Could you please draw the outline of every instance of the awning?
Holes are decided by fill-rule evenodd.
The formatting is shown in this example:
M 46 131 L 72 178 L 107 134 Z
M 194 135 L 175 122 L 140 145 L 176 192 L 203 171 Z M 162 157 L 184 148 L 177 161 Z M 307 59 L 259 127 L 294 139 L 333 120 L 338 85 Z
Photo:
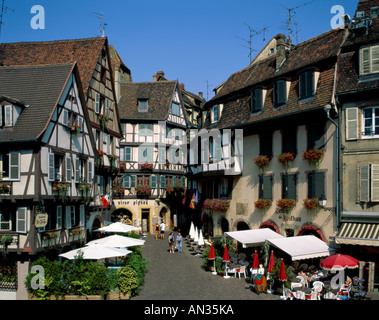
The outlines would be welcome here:
M 229 232 L 225 232 L 226 235 L 231 237 L 238 241 L 238 242 L 242 243 L 243 247 L 246 247 L 250 245 L 256 245 L 264 243 L 267 239 L 283 238 L 283 236 L 272 230 L 268 228 L 260 228 L 262 229 L 248 230 L 237 231 Z
M 336 243 L 341 244 L 359 245 L 370 246 L 379 246 L 379 224 L 361 223 L 342 223 L 341 227 L 336 237 Z
M 285 252 L 290 255 L 293 261 L 297 260 L 314 258 L 328 256 L 332 254 L 334 250 L 330 249 L 328 245 L 323 241 L 316 237 L 312 235 L 307 235 L 303 236 L 291 237 L 286 237 L 274 239 L 268 239 L 268 242 L 275 247 Z

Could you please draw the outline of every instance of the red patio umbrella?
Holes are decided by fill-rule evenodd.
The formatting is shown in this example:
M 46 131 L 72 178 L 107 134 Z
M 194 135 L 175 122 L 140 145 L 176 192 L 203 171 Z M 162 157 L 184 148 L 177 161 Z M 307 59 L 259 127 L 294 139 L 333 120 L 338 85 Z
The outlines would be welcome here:
M 258 269 L 259 265 L 259 261 L 257 251 L 255 250 L 253 262 L 252 267 L 252 269 Z
M 359 260 L 356 259 L 348 255 L 338 254 L 336 255 L 330 256 L 326 258 L 320 262 L 320 266 L 327 270 L 341 270 L 347 268 L 353 269 L 358 267 L 359 265 Z
M 271 272 L 274 267 L 274 263 L 275 263 L 274 259 L 274 255 L 272 250 L 271 253 L 268 267 L 267 272 L 270 273 L 271 273 Z
M 217 274 L 215 262 L 215 256 L 214 245 L 212 242 L 208 258 L 208 260 L 212 260 L 214 261 L 213 265 L 214 263 L 214 268 L 212 274 L 216 275 Z
M 287 279 L 286 272 L 283 259 L 281 259 L 281 264 L 279 274 L 279 280 L 282 281 L 283 285 L 283 295 L 280 297 L 284 299 L 285 297 L 285 292 L 284 283 Z

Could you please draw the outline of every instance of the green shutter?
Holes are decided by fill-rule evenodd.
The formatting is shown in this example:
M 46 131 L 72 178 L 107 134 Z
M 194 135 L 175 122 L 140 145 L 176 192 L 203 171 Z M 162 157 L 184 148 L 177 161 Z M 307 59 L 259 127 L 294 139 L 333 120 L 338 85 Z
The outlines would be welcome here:
M 263 198 L 266 199 L 272 199 L 272 176 L 263 176 L 262 184 L 263 188 Z
M 10 153 L 9 156 L 9 176 L 10 180 L 20 180 L 20 153 Z
M 321 195 L 325 195 L 326 197 L 324 190 L 324 178 L 325 174 L 321 172 L 314 174 L 314 188 L 313 197 L 319 198 Z
M 287 175 L 288 179 L 287 188 L 287 195 L 288 199 L 292 199 L 296 200 L 297 196 L 296 189 L 296 184 L 297 176 L 295 175 Z
M 127 175 L 124 175 L 123 178 L 123 186 L 125 189 L 129 189 L 131 186 L 131 177 Z
M 160 178 L 160 188 L 162 188 L 162 189 L 166 187 L 166 182 L 165 184 L 166 177 L 163 175 L 161 175 Z
M 157 187 L 157 177 L 156 175 L 152 175 L 150 181 L 150 185 L 152 189 L 156 189 Z
M 360 166 L 360 191 L 359 193 L 361 202 L 369 202 L 370 198 L 370 165 L 362 165 L 364 166 Z

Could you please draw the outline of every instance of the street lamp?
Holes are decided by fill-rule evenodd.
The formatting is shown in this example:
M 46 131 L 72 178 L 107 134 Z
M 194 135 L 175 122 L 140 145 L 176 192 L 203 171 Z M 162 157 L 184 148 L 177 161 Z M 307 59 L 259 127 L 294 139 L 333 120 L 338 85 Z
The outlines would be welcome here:
M 324 194 L 323 194 L 318 198 L 319 204 L 319 206 L 326 211 L 334 211 L 335 209 L 334 207 L 330 207 L 332 208 L 325 207 L 327 202 L 327 200 Z

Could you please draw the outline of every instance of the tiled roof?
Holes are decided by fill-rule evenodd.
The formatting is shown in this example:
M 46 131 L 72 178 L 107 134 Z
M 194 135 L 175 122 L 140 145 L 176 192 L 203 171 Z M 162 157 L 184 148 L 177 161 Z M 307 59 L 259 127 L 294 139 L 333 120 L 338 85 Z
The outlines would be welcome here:
M 26 107 L 21 113 L 14 127 L 0 129 L 0 142 L 21 141 L 38 139 L 40 135 L 44 130 L 57 103 L 66 82 L 73 69 L 73 64 L 61 64 L 59 65 L 0 67 L 0 97 L 5 96 L 17 101 L 21 101 Z
M 107 42 L 107 37 L 97 37 L 95 38 L 38 42 L 3 43 L 0 43 L 0 64 L 5 66 L 28 65 L 40 65 L 57 64 L 72 63 L 77 61 L 82 82 L 84 94 L 86 95 L 93 74 L 102 49 Z
M 173 97 L 174 90 L 177 85 L 177 81 L 155 81 L 153 82 L 125 83 L 121 85 L 121 97 L 118 105 L 119 109 L 120 119 L 149 120 L 166 120 Z M 148 99 L 148 112 L 138 112 L 138 99 Z
M 290 114 L 304 111 L 323 106 L 331 102 L 333 95 L 334 76 L 335 66 L 339 49 L 344 37 L 345 29 L 334 29 L 295 46 L 287 56 L 286 60 L 278 71 L 276 71 L 276 60 L 275 56 L 266 59 L 256 63 L 234 74 L 227 80 L 214 98 L 210 101 L 206 103 L 206 108 L 218 103 L 224 103 L 222 115 L 220 120 L 216 126 L 221 128 L 244 125 L 277 117 L 281 117 Z M 311 99 L 303 100 L 299 100 L 299 86 L 298 73 L 309 67 L 315 67 L 320 71 L 320 75 L 315 96 Z M 287 103 L 284 107 L 278 109 L 273 107 L 273 85 L 277 78 L 287 78 L 291 80 L 291 85 Z M 267 88 L 267 93 L 262 112 L 257 114 L 251 114 L 250 109 L 250 91 L 256 86 L 262 86 Z M 209 117 L 205 124 L 210 129 Z

